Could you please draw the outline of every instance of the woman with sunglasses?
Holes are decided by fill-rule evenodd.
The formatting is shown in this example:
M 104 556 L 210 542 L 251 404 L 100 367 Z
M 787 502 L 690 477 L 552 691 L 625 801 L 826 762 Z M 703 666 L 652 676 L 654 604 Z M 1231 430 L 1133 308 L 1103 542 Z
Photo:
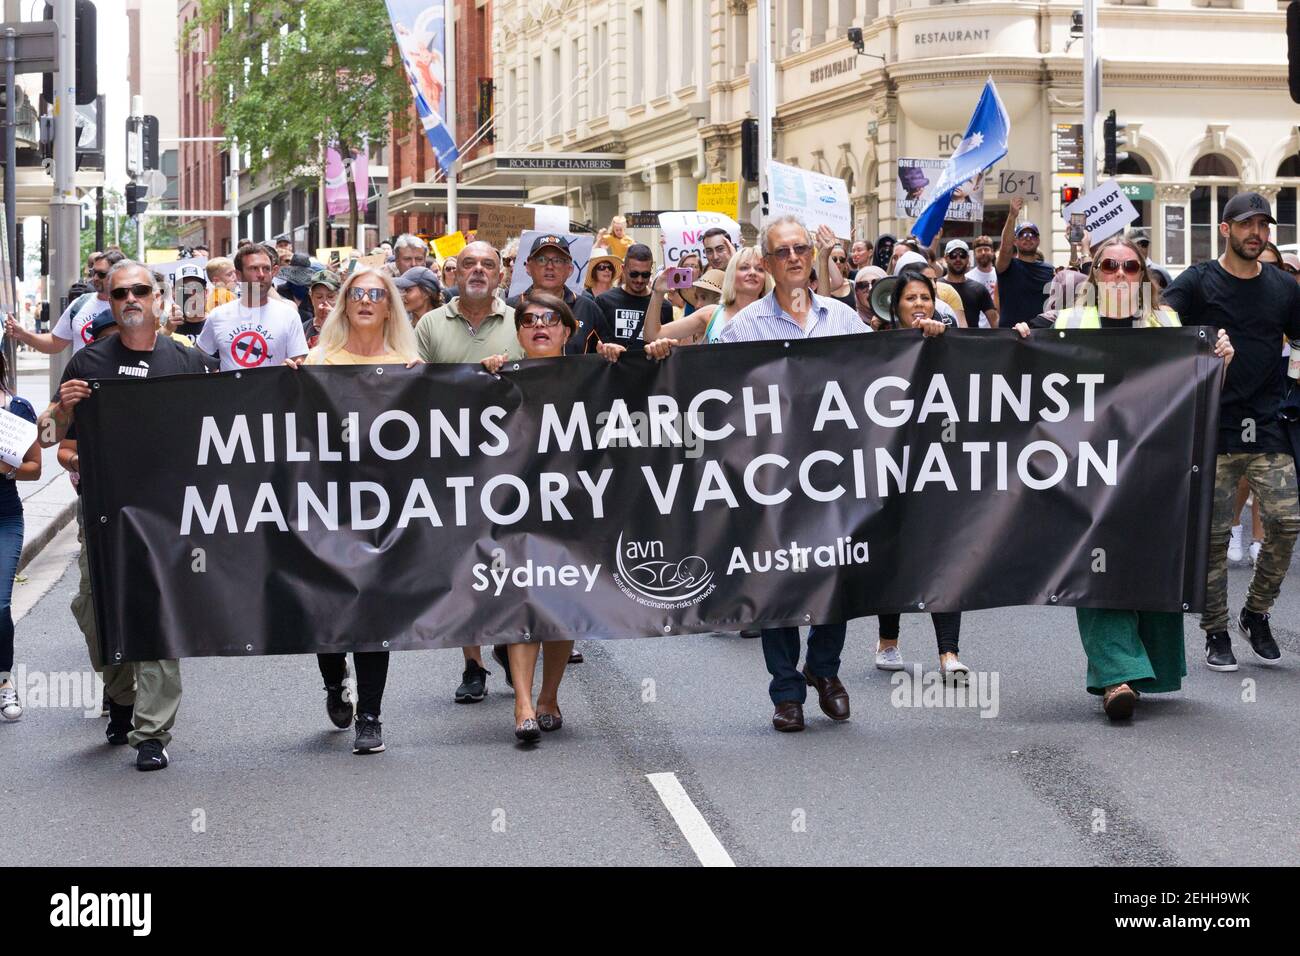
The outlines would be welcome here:
M 942 335 L 951 323 L 936 317 L 936 290 L 934 281 L 916 267 L 907 267 L 900 273 L 890 302 L 890 319 L 880 330 L 917 329 L 926 337 Z M 945 679 L 956 681 L 965 679 L 970 669 L 959 659 L 960 612 L 931 613 L 937 641 L 940 671 Z M 891 671 L 901 670 L 905 667 L 898 649 L 901 620 L 900 614 L 880 614 L 879 619 L 880 632 L 875 657 L 876 668 Z
M 415 334 L 394 279 L 386 272 L 364 266 L 351 273 L 342 284 L 334 308 L 322 326 L 318 342 L 302 360 L 288 359 L 285 364 L 295 368 L 305 365 L 373 365 L 400 364 L 411 367 L 420 362 Z M 325 683 L 327 715 L 336 727 L 343 730 L 355 721 L 354 755 L 379 753 L 386 749 L 382 737 L 381 708 L 390 655 L 383 651 L 355 651 L 352 656 L 357 679 L 356 705 L 345 697 L 344 684 L 347 674 L 346 653 L 318 653 L 318 664 Z
M 543 659 L 542 684 L 534 706 L 532 692 L 540 646 L 536 642 L 493 646 L 493 654 L 515 694 L 515 738 L 526 743 L 535 743 L 543 732 L 559 731 L 564 724 L 558 701 L 558 690 L 573 649 L 573 640 L 541 641 L 540 653 Z M 515 317 L 518 341 L 528 359 L 558 358 L 565 355 L 565 345 L 579 326 L 569 306 L 561 299 L 531 288 L 519 296 Z M 613 343 L 601 343 L 597 349 L 609 362 L 615 362 L 626 350 L 624 346 Z M 668 340 L 646 345 L 646 354 L 661 360 L 676 343 Z M 488 372 L 497 375 L 508 360 L 505 353 L 484 358 L 481 363 Z M 562 366 L 554 370 L 562 375 Z
M 885 320 L 876 315 L 871 306 L 871 292 L 877 282 L 886 276 L 884 270 L 874 265 L 868 265 L 858 270 L 853 282 L 855 308 L 863 322 L 873 331 L 879 331 L 886 324 Z
M 1086 692 L 1101 697 L 1104 712 L 1112 721 L 1130 718 L 1140 692 L 1163 693 L 1179 690 L 1186 668 L 1182 613 L 1076 608 L 1076 617 L 1087 662 Z M 1062 309 L 1055 318 L 1055 329 L 1142 328 L 1175 328 L 1181 324 L 1175 312 L 1159 306 L 1148 273 L 1145 256 L 1132 241 L 1117 235 L 1102 242 L 1095 252 L 1081 299 L 1084 304 Z M 1225 369 L 1234 352 L 1225 331 L 1219 329 L 1214 353 L 1223 359 Z M 1030 334 L 1029 325 L 1022 322 L 1014 326 L 1023 338 Z
M 599 255 L 592 259 L 588 265 L 587 276 L 584 282 L 586 296 L 594 299 L 615 287 L 621 277 L 622 261 L 618 257 L 610 255 Z
M 731 258 L 724 273 L 721 300 L 715 307 L 702 309 L 665 325 L 659 324 L 657 306 L 666 293 L 667 271 L 659 273 L 653 285 L 652 296 L 643 333 L 644 341 L 651 342 L 660 339 L 670 339 L 683 344 L 702 343 L 716 343 L 727 323 L 743 309 L 769 293 L 773 287 L 773 281 L 766 271 L 761 251 L 755 247 L 742 247 Z

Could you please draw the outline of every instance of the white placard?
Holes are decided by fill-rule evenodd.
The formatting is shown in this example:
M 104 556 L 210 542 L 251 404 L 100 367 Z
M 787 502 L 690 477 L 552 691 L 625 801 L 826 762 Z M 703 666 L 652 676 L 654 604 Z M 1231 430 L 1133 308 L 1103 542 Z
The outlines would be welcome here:
M 1099 185 L 1093 190 L 1062 210 L 1063 217 L 1068 222 L 1072 213 L 1082 213 L 1085 217 L 1085 229 L 1092 245 L 1113 235 L 1138 218 L 1138 213 L 1115 180 L 1111 180 Z
M 527 260 L 532 244 L 538 237 L 549 234 L 558 235 L 569 240 L 569 251 L 573 261 L 573 269 L 565 285 L 576 295 L 583 294 L 583 279 L 587 263 L 594 245 L 594 236 L 590 234 L 577 235 L 562 231 L 551 231 L 530 230 L 523 233 L 520 238 L 519 250 L 514 264 L 508 296 L 512 298 L 520 294 L 532 285 L 532 280 L 527 271 Z
M 0 460 L 14 467 L 20 467 L 25 455 L 37 437 L 37 425 L 4 409 L 0 409 Z
M 769 160 L 769 217 L 791 214 L 799 217 L 811 232 L 815 232 L 823 224 L 828 225 L 837 238 L 847 239 L 852 236 L 852 211 L 846 184 L 840 179 Z
M 693 211 L 662 212 L 658 218 L 664 242 L 664 266 L 675 265 L 686 253 L 695 252 L 703 256 L 703 234 L 711 228 L 722 228 L 728 230 L 734 248 L 740 248 L 740 227 L 735 221 L 721 213 Z
M 535 211 L 534 228 L 544 233 L 568 234 L 570 226 L 570 209 L 566 206 L 539 204 L 523 204 Z

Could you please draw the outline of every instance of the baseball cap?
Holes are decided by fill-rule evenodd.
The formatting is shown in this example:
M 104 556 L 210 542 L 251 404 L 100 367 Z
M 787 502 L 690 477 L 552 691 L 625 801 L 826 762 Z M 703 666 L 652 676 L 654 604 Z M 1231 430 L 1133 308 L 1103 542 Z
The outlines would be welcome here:
M 207 284 L 207 278 L 205 269 L 196 265 L 183 265 L 176 270 L 175 277 L 176 284 L 188 279 L 197 279 L 205 285 Z
M 417 266 L 407 270 L 399 277 L 394 282 L 400 290 L 404 290 L 415 287 L 420 287 L 433 294 L 440 294 L 442 287 L 435 273 L 431 269 L 421 266 Z
M 1239 222 L 1257 215 L 1264 215 L 1270 223 L 1276 224 L 1277 220 L 1273 217 L 1268 200 L 1258 192 L 1246 192 L 1234 195 L 1226 204 L 1221 218 L 1221 222 Z
M 115 316 L 111 310 L 105 310 L 96 315 L 90 324 L 89 329 L 92 340 L 97 340 L 102 332 L 106 329 L 117 324 Z
M 333 273 L 327 270 L 321 270 L 314 274 L 309 284 L 309 289 L 316 286 L 321 285 L 326 287 L 332 291 L 337 292 L 341 285 L 339 278 Z
M 569 239 L 553 234 L 546 234 L 536 238 L 533 242 L 528 255 L 529 260 L 546 247 L 554 247 L 571 258 Z
M 310 259 L 305 253 L 295 253 L 288 264 L 280 267 L 279 276 L 287 282 L 300 286 L 307 286 L 311 281 L 314 274 Z
M 1151 241 L 1150 230 L 1145 228 L 1134 228 L 1129 231 L 1127 238 L 1131 241 L 1136 244 L 1140 243 L 1149 245 Z
M 970 252 L 969 247 L 965 241 L 958 238 L 949 241 L 945 247 L 945 256 L 955 251 L 961 251 Z
M 1018 237 L 1027 231 L 1031 231 L 1036 235 L 1040 234 L 1037 226 L 1033 222 L 1026 221 L 1017 227 L 1015 235 Z

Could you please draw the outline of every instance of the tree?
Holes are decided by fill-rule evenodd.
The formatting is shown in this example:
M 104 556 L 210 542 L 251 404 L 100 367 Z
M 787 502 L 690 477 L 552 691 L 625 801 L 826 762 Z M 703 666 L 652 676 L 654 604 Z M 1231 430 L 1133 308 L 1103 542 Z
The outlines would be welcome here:
M 405 124 L 411 96 L 405 73 L 392 58 L 394 39 L 384 0 L 234 0 L 234 28 L 227 27 L 231 0 L 200 0 L 198 16 L 188 24 L 182 43 L 198 44 L 215 25 L 222 34 L 215 50 L 206 52 L 212 69 L 202 94 L 219 104 L 215 115 L 228 140 L 237 140 L 248 152 L 251 173 L 267 172 L 278 184 L 320 171 L 325 146 L 333 144 L 344 159 L 347 172 L 351 237 L 358 237 L 359 205 L 351 155 L 366 142 L 387 139 L 390 116 Z

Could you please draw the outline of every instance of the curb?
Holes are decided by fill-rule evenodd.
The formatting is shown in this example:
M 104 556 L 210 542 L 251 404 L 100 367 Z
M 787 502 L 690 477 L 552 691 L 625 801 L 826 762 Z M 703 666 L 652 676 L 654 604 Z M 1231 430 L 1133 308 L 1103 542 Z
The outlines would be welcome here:
M 33 560 L 76 515 L 77 501 L 75 500 L 66 504 L 55 516 L 51 521 L 28 541 L 24 545 L 17 568 L 19 573 Z

